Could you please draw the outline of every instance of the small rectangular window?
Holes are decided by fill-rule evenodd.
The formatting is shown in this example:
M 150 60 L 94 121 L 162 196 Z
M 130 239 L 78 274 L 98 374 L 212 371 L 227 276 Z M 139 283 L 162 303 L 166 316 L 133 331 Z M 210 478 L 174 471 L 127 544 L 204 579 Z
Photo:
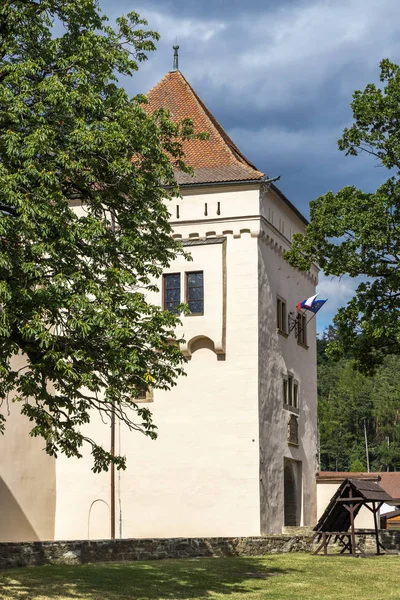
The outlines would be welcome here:
M 165 274 L 163 277 L 163 309 L 175 313 L 179 312 L 177 308 L 181 301 L 181 278 L 179 273 L 175 274 Z
M 140 403 L 148 403 L 153 402 L 153 392 L 152 388 L 148 388 L 144 386 L 140 386 L 138 396 L 132 398 L 133 402 L 137 404 Z
M 200 315 L 204 314 L 204 282 L 203 271 L 198 271 L 196 272 L 188 272 L 186 275 L 186 301 L 188 305 L 190 311 L 192 315 Z
M 286 322 L 287 324 L 286 313 L 286 303 L 283 299 L 278 297 L 277 300 L 277 328 L 280 333 L 282 333 L 286 334 L 287 332 L 287 327 Z
M 288 372 L 287 376 L 285 373 L 283 380 L 283 402 L 286 408 L 295 409 L 294 412 L 298 413 L 299 405 L 299 397 L 298 382 L 294 380 L 294 376 Z
M 287 379 L 283 379 L 283 398 L 284 404 L 288 405 L 288 381 Z
M 288 405 L 290 406 L 294 406 L 293 401 L 293 377 L 294 376 L 290 375 L 288 377 Z
M 302 314 L 298 314 L 297 329 L 297 338 L 298 344 L 305 346 L 307 346 L 307 329 L 306 331 L 307 323 L 307 316 Z

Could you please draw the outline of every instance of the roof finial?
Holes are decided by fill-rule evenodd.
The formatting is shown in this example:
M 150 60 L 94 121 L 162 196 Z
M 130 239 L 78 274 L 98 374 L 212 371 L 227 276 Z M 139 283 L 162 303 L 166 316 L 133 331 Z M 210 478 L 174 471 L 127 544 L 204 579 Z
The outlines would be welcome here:
M 173 71 L 179 71 L 179 54 L 178 56 L 179 45 L 175 44 L 176 45 L 173 45 L 174 52 Z

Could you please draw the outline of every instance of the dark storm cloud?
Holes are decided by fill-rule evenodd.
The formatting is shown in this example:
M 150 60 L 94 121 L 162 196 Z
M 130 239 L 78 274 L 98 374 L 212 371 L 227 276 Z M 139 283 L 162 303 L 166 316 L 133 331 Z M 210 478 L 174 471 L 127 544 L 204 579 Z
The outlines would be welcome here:
M 379 79 L 379 61 L 385 57 L 400 62 L 400 38 L 398 32 L 400 4 L 394 0 L 282 0 L 272 2 L 263 0 L 155 0 L 135 5 L 129 0 L 102 0 L 103 11 L 112 18 L 133 9 L 148 20 L 149 26 L 162 34 L 157 51 L 151 55 L 134 78 L 124 80 L 123 84 L 131 94 L 146 92 L 172 67 L 172 46 L 177 37 L 180 48 L 180 69 L 209 108 L 249 159 L 270 176 L 282 175 L 278 187 L 308 216 L 308 202 L 330 190 L 336 191 L 345 185 L 355 185 L 367 191 L 373 191 L 388 175 L 368 157 L 346 157 L 337 150 L 337 141 L 344 127 L 351 123 L 352 116 L 350 104 L 353 91 Z M 346 300 L 354 287 L 352 282 L 335 283 L 329 280 L 325 284 L 332 295 L 326 315 L 330 315 L 338 305 Z
M 277 5 L 281 8 L 303 4 L 307 1 L 295 0 L 248 0 L 244 2 L 240 0 L 154 0 L 147 5 L 152 9 L 174 17 L 189 17 L 204 18 L 205 15 L 211 14 L 215 17 L 228 18 L 232 15 L 234 19 L 243 13 L 252 14 L 255 18 L 260 12 L 264 13 L 276 9 Z M 102 4 L 106 13 L 116 4 L 123 13 L 132 10 L 137 10 L 130 0 L 121 0 L 114 2 L 103 1 Z M 147 7 L 144 3 L 142 6 Z

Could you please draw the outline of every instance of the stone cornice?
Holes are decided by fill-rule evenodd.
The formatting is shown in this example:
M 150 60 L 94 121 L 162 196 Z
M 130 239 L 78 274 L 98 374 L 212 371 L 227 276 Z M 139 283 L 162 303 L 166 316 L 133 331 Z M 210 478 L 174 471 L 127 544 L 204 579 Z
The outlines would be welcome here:
M 192 243 L 197 239 L 201 243 L 205 243 L 205 240 L 231 236 L 234 239 L 239 239 L 246 234 L 254 238 L 258 238 L 279 256 L 283 259 L 284 251 L 290 249 L 291 245 L 290 241 L 262 215 L 253 215 L 255 214 L 236 217 L 211 218 L 210 219 L 178 221 L 171 222 L 171 226 L 175 228 L 173 237 L 182 241 L 184 245 L 189 245 L 188 240 Z M 307 272 L 296 271 L 311 281 L 316 285 L 318 282 L 318 267 L 314 264 L 311 270 Z M 213 225 L 214 227 L 204 233 L 200 233 L 204 228 L 204 224 Z M 177 231 L 182 225 L 187 230 L 182 234 Z M 186 227 L 193 226 L 192 232 Z M 228 228 L 230 224 L 232 228 Z

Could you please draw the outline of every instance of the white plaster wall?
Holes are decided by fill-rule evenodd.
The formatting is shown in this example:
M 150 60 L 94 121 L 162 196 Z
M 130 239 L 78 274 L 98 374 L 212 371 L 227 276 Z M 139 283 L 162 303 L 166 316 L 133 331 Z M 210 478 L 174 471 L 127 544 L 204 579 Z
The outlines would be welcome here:
M 190 247 L 194 260 L 187 263 L 181 258 L 172 265 L 169 272 L 203 269 L 206 295 L 204 317 L 188 316 L 182 318 L 182 330 L 188 341 L 195 339 L 190 345 L 191 357 L 186 366 L 187 376 L 180 378 L 177 386 L 168 392 L 154 390 L 154 402 L 150 405 L 159 433 L 158 440 L 152 441 L 123 427 L 117 430 L 117 448 L 127 456 L 128 468 L 117 477 L 117 535 L 120 515 L 122 537 L 215 536 L 259 535 L 260 531 L 258 395 L 258 240 L 250 234 L 254 224 L 238 219 L 234 234 L 228 234 L 225 244 Z M 86 453 L 82 460 L 60 458 L 57 462 L 57 490 L 56 539 L 86 537 L 89 508 L 94 500 L 100 499 L 109 504 L 110 497 L 109 474 L 91 475 L 91 457 Z M 234 212 L 232 206 L 239 196 L 249 209 L 258 204 L 258 191 L 250 190 L 221 195 L 221 211 Z M 210 229 L 208 221 L 192 225 L 174 223 L 175 233 L 186 238 L 195 233 L 204 238 Z M 88 428 L 91 435 L 103 438 L 105 446 L 109 447 L 109 427 L 96 418 Z M 226 324 L 225 354 L 218 357 L 213 348 L 223 336 L 224 319 Z M 225 309 L 223 299 L 223 252 L 225 252 L 226 300 Z M 92 526 L 90 538 L 105 536 L 104 529 Z M 226 227 L 222 221 L 217 221 L 216 232 L 219 236 Z M 204 196 L 195 202 L 204 204 Z M 160 292 L 155 301 L 162 302 Z
M 26 416 L 21 415 L 21 404 L 12 401 L 12 394 L 8 403 L 4 402 L 0 410 L 7 420 L 5 434 L 0 436 L 0 541 L 21 541 L 52 540 L 54 536 L 56 481 L 55 459 L 48 456 L 43 450 L 45 443 L 41 437 L 33 438 L 29 434 L 33 426 Z M 17 369 L 22 367 L 25 363 L 23 356 L 14 356 L 13 361 L 13 368 Z
M 268 222 L 272 230 L 278 231 L 286 241 L 291 242 L 293 234 L 304 231 L 304 221 L 288 206 L 274 189 L 264 184 L 261 189 L 261 198 L 260 213 Z
M 212 187 L 211 185 L 203 188 L 181 189 L 182 198 L 173 199 L 168 205 L 171 216 L 171 221 L 174 225 L 179 227 L 185 223 L 194 221 L 206 224 L 214 221 L 218 223 L 228 218 L 232 218 L 241 221 L 245 217 L 259 215 L 259 207 L 258 196 L 259 184 L 241 184 L 235 187 L 226 185 Z M 177 206 L 179 206 L 179 220 L 177 217 Z M 207 204 L 207 215 L 205 215 L 205 204 Z M 180 229 L 176 231 L 181 233 Z
M 287 338 L 277 333 L 276 306 L 277 295 L 286 300 L 288 313 L 292 311 L 297 314 L 296 306 L 298 302 L 314 294 L 317 274 L 316 269 L 309 275 L 294 270 L 283 258 L 282 251 L 289 248 L 289 243 L 264 220 L 262 235 L 259 240 L 259 271 L 260 291 L 259 314 L 260 338 L 259 342 L 260 386 L 260 441 L 261 463 L 260 468 L 262 533 L 281 532 L 284 521 L 284 492 L 283 479 L 284 457 L 301 462 L 302 482 L 302 506 L 301 525 L 314 525 L 316 521 L 316 488 L 315 477 L 317 469 L 317 407 L 315 318 L 307 326 L 308 349 L 299 345 L 293 331 Z M 287 428 L 290 412 L 283 408 L 283 375 L 290 372 L 299 385 L 299 447 L 289 445 L 287 441 Z M 261 213 L 267 199 L 265 194 L 261 194 Z
M 327 507 L 331 499 L 341 484 L 342 482 L 337 483 L 333 482 L 326 483 L 324 482 L 317 482 L 317 519 L 318 521 Z M 372 512 L 367 507 L 362 507 L 355 520 L 355 527 L 361 529 L 374 529 L 374 520 Z
M 288 309 L 313 293 L 315 280 L 291 270 L 280 254 L 287 241 L 264 217 L 266 202 L 274 203 L 291 216 L 274 195 L 260 194 L 257 186 L 221 187 L 194 192 L 185 189 L 183 198 L 170 204 L 175 236 L 190 240 L 225 235 L 225 243 L 190 247 L 194 261 L 186 263 L 181 257 L 172 265 L 169 272 L 203 270 L 205 279 L 205 315 L 183 317 L 178 334 L 183 333 L 188 341 L 186 351 L 190 359 L 186 366 L 187 377 L 180 378 L 176 387 L 169 392 L 154 390 L 154 402 L 150 407 L 159 430 L 159 440 L 152 441 L 135 432 L 128 432 L 124 426 L 117 427 L 116 446 L 128 459 L 128 470 L 116 474 L 116 536 L 241 536 L 281 530 L 283 522 L 283 463 L 285 457 L 302 462 L 303 524 L 315 523 L 316 414 L 315 347 L 301 349 L 294 338 L 284 339 L 276 333 L 276 293 L 287 299 Z M 12 527 L 19 539 L 52 539 L 64 539 L 109 537 L 110 473 L 92 474 L 92 458 L 86 449 L 81 460 L 59 457 L 55 465 L 41 450 L 43 442 L 27 437 L 28 426 L 16 414 L 6 438 L 0 439 L 0 474 L 20 509 L 18 513 L 21 525 Z M 300 448 L 287 446 L 287 412 L 282 407 L 282 373 L 290 369 L 300 384 Z M 110 426 L 93 413 L 92 421 L 84 431 L 110 448 Z M 302 227 L 298 217 L 293 217 L 293 227 Z M 309 330 L 309 340 L 316 338 L 313 325 Z M 176 203 L 180 208 L 180 218 L 175 219 Z M 151 298 L 161 303 L 161 292 Z

